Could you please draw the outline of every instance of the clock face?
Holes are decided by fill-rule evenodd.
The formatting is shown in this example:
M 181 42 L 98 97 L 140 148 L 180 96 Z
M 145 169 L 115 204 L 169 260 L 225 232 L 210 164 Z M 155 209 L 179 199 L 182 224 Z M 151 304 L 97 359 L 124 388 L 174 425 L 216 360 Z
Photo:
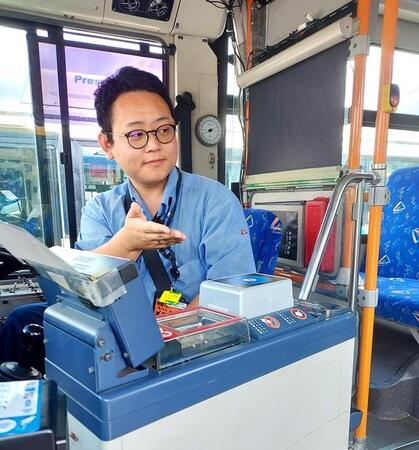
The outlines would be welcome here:
M 217 116 L 211 115 L 207 115 L 202 117 L 197 121 L 195 129 L 196 135 L 198 140 L 202 145 L 209 146 L 213 146 L 218 144 L 221 140 L 223 136 L 224 132 L 223 126 Z

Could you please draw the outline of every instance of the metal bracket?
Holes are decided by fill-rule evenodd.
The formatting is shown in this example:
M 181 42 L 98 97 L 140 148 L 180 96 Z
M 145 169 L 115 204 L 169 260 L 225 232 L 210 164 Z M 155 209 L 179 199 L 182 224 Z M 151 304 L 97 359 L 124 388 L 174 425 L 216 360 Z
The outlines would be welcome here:
M 389 202 L 390 198 L 390 193 L 389 189 L 385 186 L 371 186 L 369 192 L 368 201 L 368 205 L 371 206 L 383 206 L 387 204 Z
M 358 302 L 361 307 L 376 307 L 378 303 L 378 289 L 372 290 L 367 290 L 363 288 L 359 288 L 358 293 Z
M 377 176 L 377 182 L 370 187 L 368 199 L 368 206 L 384 206 L 389 202 L 390 198 L 390 192 L 386 186 L 386 172 L 387 164 L 372 164 L 371 169 L 373 173 Z
M 371 166 L 371 170 L 374 174 L 376 178 L 376 180 L 373 184 L 377 186 L 385 186 L 386 182 L 386 173 L 387 165 L 384 163 L 380 164 L 376 163 L 378 164 L 372 164 Z
M 335 292 L 338 297 L 347 298 L 348 294 L 348 285 L 338 284 L 336 284 Z
M 351 38 L 349 48 L 349 58 L 352 58 L 358 55 L 368 55 L 369 53 L 370 39 L 369 35 L 358 35 Z
M 174 44 L 170 44 L 165 47 L 163 47 L 164 54 L 166 54 L 170 56 L 174 56 L 176 52 L 176 45 Z

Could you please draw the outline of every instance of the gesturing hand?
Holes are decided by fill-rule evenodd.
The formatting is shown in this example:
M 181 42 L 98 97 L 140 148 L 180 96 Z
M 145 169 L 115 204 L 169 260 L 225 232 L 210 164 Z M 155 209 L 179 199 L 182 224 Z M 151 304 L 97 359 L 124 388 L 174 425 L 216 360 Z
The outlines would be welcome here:
M 124 244 L 128 251 L 140 251 L 144 249 L 156 249 L 165 248 L 171 245 L 181 243 L 187 238 L 183 233 L 177 230 L 173 230 L 164 225 L 147 220 L 138 203 L 133 202 L 127 215 L 123 229 L 119 232 L 124 236 Z

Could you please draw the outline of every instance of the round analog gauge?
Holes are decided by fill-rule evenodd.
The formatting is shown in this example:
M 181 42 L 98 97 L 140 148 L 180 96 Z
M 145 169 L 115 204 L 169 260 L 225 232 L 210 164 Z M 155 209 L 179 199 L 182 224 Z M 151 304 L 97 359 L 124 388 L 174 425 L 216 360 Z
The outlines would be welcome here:
M 215 146 L 220 142 L 223 137 L 224 133 L 224 129 L 222 124 L 218 117 L 211 115 L 206 115 L 197 120 L 195 130 L 196 136 L 198 140 L 202 145 L 209 146 Z

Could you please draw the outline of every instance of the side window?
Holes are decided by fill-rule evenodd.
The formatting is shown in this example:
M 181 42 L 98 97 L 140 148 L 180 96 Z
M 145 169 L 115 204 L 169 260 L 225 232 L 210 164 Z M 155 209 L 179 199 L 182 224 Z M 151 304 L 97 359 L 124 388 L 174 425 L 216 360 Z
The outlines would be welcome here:
M 52 220 L 50 207 L 44 208 L 46 202 L 41 189 L 41 163 L 52 164 L 51 160 L 47 157 L 42 161 L 39 156 L 37 146 L 36 131 L 34 122 L 30 76 L 30 67 L 26 31 L 0 26 L 0 60 L 9 62 L 3 65 L 0 74 L 0 102 L 2 106 L 0 116 L 0 220 L 25 228 L 36 237 L 45 241 L 47 233 L 51 233 Z
M 400 86 L 400 103 L 395 113 L 391 114 L 390 127 L 388 133 L 387 162 L 387 175 L 397 168 L 419 165 L 419 79 L 416 75 L 419 71 L 419 54 L 397 50 L 394 55 L 393 74 L 393 82 Z M 373 158 L 375 139 L 375 122 L 378 98 L 380 59 L 380 48 L 372 46 L 368 57 L 367 64 L 364 107 L 364 124 L 362 132 L 361 157 L 361 165 L 363 170 L 370 170 Z M 348 63 L 347 78 L 347 91 L 345 104 L 346 108 L 350 108 L 352 79 L 353 75 L 352 63 Z M 344 127 L 343 146 L 343 157 L 342 164 L 346 163 L 348 153 L 350 124 L 346 123 Z
M 160 43 L 151 40 L 147 41 L 72 30 L 43 27 L 38 29 L 36 25 L 21 24 L 20 29 L 0 26 L 0 59 L 8 62 L 0 72 L 0 102 L 2 106 L 0 114 L 0 219 L 24 228 L 48 245 L 71 245 L 75 241 L 80 221 L 82 207 L 97 194 L 110 189 L 124 181 L 124 174 L 114 161 L 108 160 L 97 142 L 98 128 L 94 106 L 94 91 L 102 80 L 120 68 L 128 65 L 152 72 L 161 79 L 165 79 L 166 56 Z
M 237 86 L 234 65 L 230 63 L 228 64 L 227 85 L 227 93 L 229 101 L 225 127 L 226 131 L 225 158 L 225 183 L 228 188 L 231 188 L 231 183 L 240 181 L 241 168 L 242 164 L 243 144 L 243 133 L 242 124 L 240 123 L 241 111 L 240 102 L 241 104 L 241 92 Z M 230 39 L 228 49 L 230 55 L 234 54 Z

